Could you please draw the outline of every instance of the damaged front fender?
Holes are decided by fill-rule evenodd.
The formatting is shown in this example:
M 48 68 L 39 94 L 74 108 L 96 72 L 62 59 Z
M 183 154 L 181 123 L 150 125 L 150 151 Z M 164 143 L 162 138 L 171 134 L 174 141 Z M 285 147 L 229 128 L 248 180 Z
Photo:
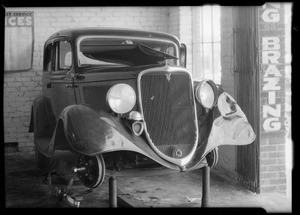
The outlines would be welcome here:
M 254 132 L 245 115 L 239 106 L 231 96 L 225 92 L 219 96 L 218 101 L 218 108 L 221 114 L 222 115 L 215 119 L 213 123 L 211 132 L 208 141 L 206 149 L 204 153 L 205 154 L 214 148 L 220 145 L 244 145 L 251 144 L 255 140 L 256 136 Z

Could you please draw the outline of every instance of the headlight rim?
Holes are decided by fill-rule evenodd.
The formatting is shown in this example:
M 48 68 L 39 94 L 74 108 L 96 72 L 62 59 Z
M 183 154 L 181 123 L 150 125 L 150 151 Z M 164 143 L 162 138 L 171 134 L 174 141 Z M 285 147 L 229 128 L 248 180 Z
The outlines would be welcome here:
M 133 110 L 134 106 L 135 106 L 137 101 L 137 97 L 136 92 L 132 86 L 126 83 L 118 83 L 113 85 L 112 85 L 109 89 L 106 94 L 106 101 L 107 105 L 114 113 L 122 115 L 123 114 L 129 113 L 129 112 Z M 119 86 L 121 85 L 125 85 L 125 86 L 130 88 L 133 93 L 134 97 L 134 101 L 130 109 L 128 109 L 128 111 L 119 112 L 115 110 L 112 106 L 109 101 L 110 98 L 109 98 L 112 91 L 114 89 Z
M 197 84 L 195 88 L 195 96 L 198 103 L 204 108 L 208 110 L 210 110 L 214 107 L 216 106 L 218 99 L 218 90 L 217 86 L 212 80 L 206 79 L 204 80 L 203 80 L 198 83 Z M 200 97 L 199 99 L 199 95 L 198 90 L 200 93 L 200 91 L 202 87 L 206 82 L 212 89 L 214 94 L 214 100 L 213 104 L 209 107 L 205 106 L 202 102 Z

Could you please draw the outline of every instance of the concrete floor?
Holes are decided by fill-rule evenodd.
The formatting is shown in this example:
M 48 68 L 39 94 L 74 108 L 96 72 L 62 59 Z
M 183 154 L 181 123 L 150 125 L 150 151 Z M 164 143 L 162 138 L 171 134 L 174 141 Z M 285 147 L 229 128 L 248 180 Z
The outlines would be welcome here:
M 146 177 L 136 177 L 132 178 L 122 177 L 118 178 L 117 183 L 121 196 L 134 203 L 136 207 L 201 207 L 202 183 L 202 170 L 196 170 L 191 172 L 182 172 L 165 175 Z M 70 207 L 69 205 L 58 201 L 50 192 L 48 186 L 43 181 L 43 175 L 37 170 L 33 154 L 12 153 L 14 154 L 5 155 L 5 196 L 7 208 L 43 208 Z M 210 207 L 217 208 L 226 208 L 230 207 L 237 208 L 248 208 L 257 207 L 265 209 L 268 212 L 291 212 L 291 200 L 280 194 L 263 194 L 258 195 L 249 191 L 233 182 L 212 168 L 211 174 L 210 203 Z M 109 207 L 108 178 L 106 177 L 102 185 L 89 194 L 80 199 L 80 208 L 105 208 Z M 79 193 L 88 189 L 77 182 L 70 188 L 70 193 Z M 54 176 L 51 183 L 59 188 L 65 187 L 65 183 L 60 177 Z

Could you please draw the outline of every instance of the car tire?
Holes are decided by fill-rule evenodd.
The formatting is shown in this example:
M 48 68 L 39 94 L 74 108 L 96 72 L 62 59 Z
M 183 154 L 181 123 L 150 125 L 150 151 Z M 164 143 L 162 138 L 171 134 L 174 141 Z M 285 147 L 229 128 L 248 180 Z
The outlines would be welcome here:
M 51 162 L 51 158 L 49 158 L 44 155 L 36 149 L 35 150 L 35 157 L 38 169 L 44 172 L 47 172 L 50 168 Z

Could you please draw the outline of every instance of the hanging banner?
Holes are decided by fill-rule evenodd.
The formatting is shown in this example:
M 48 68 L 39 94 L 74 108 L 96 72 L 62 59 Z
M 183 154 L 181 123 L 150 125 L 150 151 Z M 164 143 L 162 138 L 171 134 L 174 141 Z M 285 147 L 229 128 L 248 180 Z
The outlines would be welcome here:
M 13 71 L 30 70 L 32 67 L 33 58 L 34 42 L 33 16 L 33 12 L 23 11 L 24 12 L 18 11 L 6 11 L 5 14 L 5 46 L 4 71 Z

